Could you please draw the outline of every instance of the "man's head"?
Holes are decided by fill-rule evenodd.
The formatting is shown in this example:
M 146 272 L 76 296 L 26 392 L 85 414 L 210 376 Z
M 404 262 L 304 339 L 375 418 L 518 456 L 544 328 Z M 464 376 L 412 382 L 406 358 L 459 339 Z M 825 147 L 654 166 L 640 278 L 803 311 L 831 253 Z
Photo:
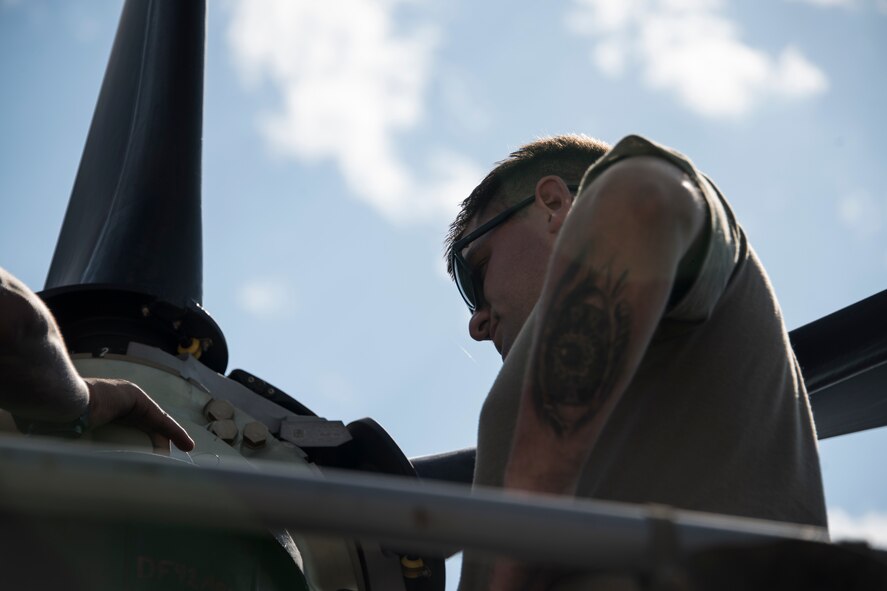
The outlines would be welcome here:
M 446 257 L 450 276 L 461 280 L 460 289 L 469 300 L 476 300 L 469 328 L 472 337 L 478 340 L 492 340 L 504 357 L 539 297 L 554 240 L 572 203 L 573 194 L 588 167 L 610 148 L 605 143 L 582 135 L 565 135 L 540 139 L 521 147 L 495 167 L 461 204 L 461 211 L 451 225 L 446 241 Z M 495 226 L 486 232 L 480 227 L 494 219 Z M 476 239 L 470 239 L 480 231 Z

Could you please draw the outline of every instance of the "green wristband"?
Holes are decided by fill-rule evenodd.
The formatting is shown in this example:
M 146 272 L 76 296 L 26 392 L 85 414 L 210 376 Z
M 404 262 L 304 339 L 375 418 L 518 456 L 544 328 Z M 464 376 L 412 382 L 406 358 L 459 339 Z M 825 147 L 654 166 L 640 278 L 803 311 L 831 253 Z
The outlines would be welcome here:
M 68 439 L 75 439 L 80 437 L 87 431 L 89 416 L 89 406 L 87 405 L 86 409 L 81 416 L 73 421 L 67 422 L 59 422 L 43 421 L 19 417 L 12 415 L 18 429 L 26 435 L 47 436 Z

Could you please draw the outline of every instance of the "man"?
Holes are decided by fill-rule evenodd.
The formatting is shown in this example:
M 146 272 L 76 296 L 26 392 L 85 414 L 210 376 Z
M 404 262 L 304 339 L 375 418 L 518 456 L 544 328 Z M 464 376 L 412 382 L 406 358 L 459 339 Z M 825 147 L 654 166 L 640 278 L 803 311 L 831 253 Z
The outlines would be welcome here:
M 185 452 L 193 449 L 194 443 L 182 427 L 137 386 L 124 380 L 80 378 L 69 358 L 61 335 L 49 311 L 38 297 L 20 281 L 0 267 L 0 406 L 4 427 L 32 434 L 71 438 L 110 422 L 115 422 L 137 428 L 149 435 L 155 450 L 168 453 L 170 441 Z
M 476 340 L 491 340 L 503 357 L 503 366 L 481 412 L 474 484 L 639 503 L 655 502 L 682 508 L 819 525 L 826 522 L 814 427 L 806 393 L 769 280 L 728 206 L 714 186 L 681 155 L 634 135 L 612 147 L 581 136 L 562 136 L 529 143 L 497 166 L 464 202 L 447 238 L 449 268 L 472 312 L 468 330 Z M 502 560 L 491 567 L 465 553 L 461 589 L 552 589 L 553 577 Z

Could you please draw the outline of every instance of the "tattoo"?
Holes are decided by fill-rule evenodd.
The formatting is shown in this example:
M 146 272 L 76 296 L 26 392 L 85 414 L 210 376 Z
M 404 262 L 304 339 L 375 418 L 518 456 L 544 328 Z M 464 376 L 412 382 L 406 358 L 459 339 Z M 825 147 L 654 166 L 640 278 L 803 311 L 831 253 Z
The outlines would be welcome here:
M 621 297 L 627 276 L 626 270 L 614 282 L 610 264 L 602 269 L 587 268 L 574 260 L 565 271 L 542 318 L 539 349 L 532 373 L 533 400 L 537 412 L 559 436 L 566 436 L 591 419 L 611 396 L 616 381 L 622 370 L 630 333 L 630 313 L 628 305 Z

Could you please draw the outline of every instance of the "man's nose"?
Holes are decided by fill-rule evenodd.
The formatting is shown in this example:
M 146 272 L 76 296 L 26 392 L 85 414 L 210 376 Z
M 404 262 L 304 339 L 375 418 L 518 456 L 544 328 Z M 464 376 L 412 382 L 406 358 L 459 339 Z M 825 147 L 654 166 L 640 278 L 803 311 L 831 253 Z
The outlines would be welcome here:
M 478 341 L 491 340 L 491 335 L 489 334 L 490 326 L 490 311 L 489 306 L 483 305 L 474 311 L 469 321 L 469 333 L 472 338 Z

